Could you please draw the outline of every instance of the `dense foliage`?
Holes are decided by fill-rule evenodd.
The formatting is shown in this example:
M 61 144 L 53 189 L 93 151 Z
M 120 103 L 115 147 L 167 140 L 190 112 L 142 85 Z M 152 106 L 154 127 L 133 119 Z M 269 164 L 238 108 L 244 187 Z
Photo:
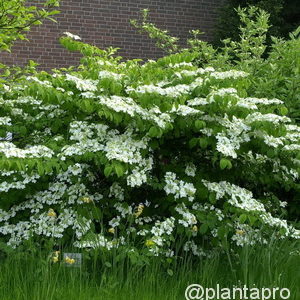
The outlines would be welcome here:
M 300 24 L 300 8 L 298 0 L 248 0 L 244 1 L 238 0 L 227 0 L 220 10 L 220 16 L 215 37 L 215 43 L 220 44 L 220 40 L 227 38 L 230 38 L 234 40 L 239 40 L 239 34 L 236 29 L 241 25 L 239 17 L 235 10 L 239 7 L 255 6 L 264 10 L 270 14 L 270 25 L 271 23 L 270 35 L 278 37 L 288 37 L 289 32 L 294 31 Z

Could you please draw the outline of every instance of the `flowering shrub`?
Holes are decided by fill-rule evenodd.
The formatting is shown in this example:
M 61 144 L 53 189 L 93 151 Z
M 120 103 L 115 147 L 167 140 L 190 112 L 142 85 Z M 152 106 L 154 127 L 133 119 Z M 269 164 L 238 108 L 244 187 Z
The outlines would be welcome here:
M 139 249 L 141 254 L 174 256 L 183 250 L 198 255 L 205 255 L 205 249 L 234 243 L 240 246 L 257 243 L 267 243 L 269 236 L 274 233 L 280 238 L 300 238 L 300 232 L 283 218 L 285 205 L 299 192 L 298 178 L 300 168 L 299 151 L 300 128 L 287 117 L 284 103 L 278 99 L 257 98 L 247 92 L 250 82 L 248 73 L 236 70 L 223 71 L 209 66 L 200 69 L 192 63 L 198 53 L 186 51 L 142 64 L 137 60 L 121 62 L 119 57 L 113 58 L 114 49 L 102 50 L 81 42 L 79 37 L 68 34 L 60 40 L 71 51 L 79 50 L 84 54 L 81 65 L 76 69 L 55 70 L 53 74 L 42 72 L 27 77 L 17 83 L 8 83 L 1 91 L 0 121 L 2 139 L 0 143 L 0 194 L 0 232 L 7 244 L 15 248 L 28 239 L 42 241 L 51 238 L 56 242 L 71 243 L 78 248 L 107 249 L 121 248 L 133 253 Z

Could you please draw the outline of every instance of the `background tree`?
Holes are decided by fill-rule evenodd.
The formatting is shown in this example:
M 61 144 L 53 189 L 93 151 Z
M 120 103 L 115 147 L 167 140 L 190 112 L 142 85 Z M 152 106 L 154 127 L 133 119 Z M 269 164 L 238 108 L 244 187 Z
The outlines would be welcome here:
M 235 40 L 239 40 L 239 32 L 237 29 L 241 24 L 238 14 L 235 10 L 239 7 L 256 6 L 264 10 L 270 14 L 270 23 L 271 27 L 269 31 L 269 36 L 283 37 L 287 37 L 289 33 L 297 28 L 300 24 L 300 8 L 298 0 L 227 0 L 226 5 L 221 8 L 219 21 L 217 26 L 215 38 L 215 44 L 219 45 L 221 40 L 228 38 Z M 269 43 L 271 42 L 269 37 Z
M 60 12 L 55 8 L 59 6 L 59 0 L 43 0 L 39 6 L 30 5 L 33 3 L 25 0 L 0 0 L 0 51 L 11 51 L 12 44 L 17 40 L 26 40 L 26 34 L 33 25 L 41 25 L 43 20 L 47 19 L 55 21 L 52 16 Z M 7 86 L 10 82 L 18 80 L 22 75 L 31 74 L 35 72 L 36 63 L 30 60 L 28 66 L 22 68 L 17 66 L 11 67 L 1 63 L 1 57 L 0 59 L 0 88 Z
M 51 17 L 59 12 L 54 8 L 59 6 L 59 0 L 48 0 L 44 2 L 43 7 L 39 7 L 30 5 L 27 0 L 0 0 L 0 51 L 3 50 L 10 51 L 12 45 L 15 41 L 19 39 L 23 40 L 26 39 L 26 34 L 29 30 L 32 25 L 40 25 L 44 19 L 50 19 L 54 21 Z

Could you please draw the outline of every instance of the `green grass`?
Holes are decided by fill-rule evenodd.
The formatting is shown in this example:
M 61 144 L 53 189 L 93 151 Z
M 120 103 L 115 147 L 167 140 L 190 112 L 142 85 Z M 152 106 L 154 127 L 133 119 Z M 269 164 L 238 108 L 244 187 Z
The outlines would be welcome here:
M 246 284 L 250 288 L 254 284 L 258 287 L 285 287 L 291 290 L 291 300 L 300 300 L 300 242 L 275 241 L 266 246 L 254 247 L 247 247 L 239 250 L 237 254 L 215 252 L 212 257 L 200 259 L 179 259 L 176 263 L 170 264 L 168 267 L 156 260 L 152 260 L 148 266 L 134 266 L 129 264 L 127 260 L 116 262 L 112 260 L 112 265 L 106 265 L 101 261 L 93 266 L 86 264 L 81 268 L 71 268 L 58 264 L 52 265 L 41 253 L 34 256 L 32 254 L 16 253 L 11 254 L 0 263 L 0 300 L 62 300 L 66 299 L 71 300 L 129 300 L 133 299 L 144 300 L 162 300 L 185 299 L 184 295 L 185 289 L 189 284 L 197 283 L 207 287 L 214 287 L 218 283 L 223 287 L 230 288 L 234 285 Z

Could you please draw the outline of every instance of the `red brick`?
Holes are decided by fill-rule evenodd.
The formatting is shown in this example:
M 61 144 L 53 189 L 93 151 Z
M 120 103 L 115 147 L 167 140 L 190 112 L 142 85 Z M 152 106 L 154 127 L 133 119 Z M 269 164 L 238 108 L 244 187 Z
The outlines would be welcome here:
M 59 37 L 66 31 L 81 36 L 84 42 L 89 42 L 101 48 L 111 46 L 120 47 L 119 54 L 127 58 L 140 58 L 144 59 L 157 58 L 163 56 L 163 51 L 155 47 L 155 43 L 144 35 L 140 35 L 129 23 L 129 19 L 139 17 L 141 9 L 150 8 L 150 21 L 169 31 L 174 35 L 179 37 L 183 47 L 190 29 L 199 29 L 205 33 L 202 38 L 209 41 L 212 37 L 215 21 L 218 16 L 217 10 L 225 0 L 191 0 L 187 1 L 171 0 L 156 1 L 134 0 L 62 0 L 60 9 L 61 13 L 56 16 L 57 23 L 47 21 L 39 27 L 34 27 L 28 35 L 30 42 L 18 41 L 14 46 L 11 53 L 1 53 L 0 61 L 9 64 L 24 65 L 29 58 L 39 62 L 41 70 L 68 66 L 79 62 L 80 54 L 67 52 L 59 44 Z M 40 1 L 28 1 L 33 4 Z

